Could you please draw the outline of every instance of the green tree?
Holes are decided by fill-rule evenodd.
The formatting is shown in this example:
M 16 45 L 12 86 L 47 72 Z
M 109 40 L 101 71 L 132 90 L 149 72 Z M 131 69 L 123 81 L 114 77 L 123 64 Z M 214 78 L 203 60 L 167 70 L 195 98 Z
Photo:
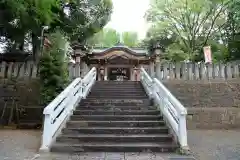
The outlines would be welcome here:
M 135 32 L 124 32 L 121 34 L 118 33 L 115 29 L 109 28 L 104 28 L 103 30 L 97 33 L 92 37 L 89 39 L 88 40 L 88 44 L 97 47 L 112 47 L 121 42 L 123 44 L 130 47 L 137 47 L 139 44 L 138 38 L 138 34 Z
M 5 17 L 0 19 L 1 32 L 1 36 L 5 36 L 8 41 L 10 45 L 10 51 L 13 50 L 19 50 L 23 51 L 26 35 L 27 33 L 31 33 L 32 35 L 33 40 L 32 40 L 34 52 L 35 52 L 35 45 L 36 41 L 39 41 L 37 36 L 40 34 L 42 25 L 48 25 L 52 22 L 57 19 L 57 15 L 55 14 L 51 11 L 52 7 L 58 7 L 58 5 L 55 1 L 57 0 L 40 0 L 42 1 L 34 0 L 10 0 L 4 1 L 2 0 L 0 3 L 1 14 L 2 13 L 1 17 Z
M 137 32 L 123 32 L 122 35 L 122 41 L 123 41 L 122 43 L 127 46 L 132 47 L 136 47 L 139 43 L 138 36 Z
M 194 0 L 190 1 L 186 0 L 167 0 L 163 1 L 155 0 L 151 0 L 151 6 L 146 15 L 147 20 L 151 23 L 156 33 L 167 33 L 168 37 L 174 34 L 177 35 L 177 41 L 185 53 L 187 53 L 190 60 L 194 60 L 195 56 L 198 52 L 204 46 L 208 43 L 209 38 L 215 33 L 220 26 L 224 25 L 226 16 L 225 12 L 226 12 L 230 0 L 216 0 L 212 1 L 208 0 Z M 203 37 L 203 41 L 198 41 L 199 37 Z
M 64 19 L 63 24 L 66 26 L 63 26 L 65 30 L 69 35 L 71 39 L 71 41 L 77 41 L 81 43 L 85 43 L 86 40 L 91 37 L 102 29 L 110 19 L 110 16 L 112 12 L 112 1 L 110 0 L 84 0 L 86 1 L 78 0 L 72 0 L 64 7 L 69 11 L 67 16 Z
M 40 60 L 40 67 L 39 74 L 40 72 L 41 90 L 41 100 L 43 105 L 47 104 L 57 96 L 65 87 L 68 81 L 68 72 L 66 58 L 65 52 L 62 48 L 67 44 L 67 39 L 62 32 L 58 31 L 55 32 L 51 34 L 50 34 L 49 38 L 52 43 L 52 46 L 44 51 L 44 53 Z
M 104 28 L 103 30 L 97 33 L 92 37 L 88 40 L 88 44 L 90 45 L 94 45 L 96 47 L 112 47 L 117 44 L 120 40 L 120 35 L 116 30 L 109 28 Z
M 112 9 L 112 4 L 111 0 L 85 0 L 87 1 L 77 0 L 66 1 L 58 0 L 0 0 L 0 11 L 1 15 L 0 22 L 0 36 L 6 38 L 3 38 L 8 44 L 9 51 L 17 50 L 24 51 L 24 44 L 31 43 L 33 49 L 32 51 L 35 56 L 39 55 L 40 47 L 41 42 L 39 37 L 41 36 L 42 27 L 46 25 L 50 26 L 49 33 L 53 32 L 57 28 L 67 33 L 67 36 L 70 37 L 71 41 L 77 41 L 81 43 L 85 43 L 85 40 L 101 30 L 109 20 Z
M 240 0 L 232 0 L 229 6 L 227 14 L 227 21 L 224 27 L 224 30 L 220 33 L 222 33 L 223 41 L 228 47 L 229 56 L 229 60 L 239 60 L 240 58 L 240 9 L 239 11 L 240 5 Z

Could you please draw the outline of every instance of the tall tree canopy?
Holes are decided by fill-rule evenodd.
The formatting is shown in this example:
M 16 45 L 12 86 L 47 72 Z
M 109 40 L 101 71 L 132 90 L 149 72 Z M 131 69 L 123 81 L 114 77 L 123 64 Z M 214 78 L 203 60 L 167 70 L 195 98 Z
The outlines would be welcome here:
M 88 40 L 88 44 L 92 45 L 96 47 L 110 47 L 114 46 L 119 43 L 121 43 L 129 47 L 137 47 L 139 44 L 138 35 L 136 32 L 132 32 L 128 31 L 129 32 L 123 32 L 122 34 L 118 33 L 115 29 L 109 28 L 104 28 L 103 30 L 97 33 L 92 37 Z
M 122 35 L 122 40 L 124 44 L 130 47 L 134 47 L 138 46 L 139 41 L 138 34 L 137 32 L 123 32 Z
M 120 40 L 120 35 L 116 30 L 109 28 L 104 28 L 103 30 L 97 33 L 92 37 L 88 40 L 88 42 L 90 45 L 94 45 L 96 47 L 111 47 L 118 43 Z
M 7 47 L 8 51 L 19 50 L 24 52 L 24 45 L 31 43 L 32 49 L 33 54 L 38 54 L 40 49 L 40 38 L 43 26 L 50 26 L 49 32 L 51 32 L 57 28 L 65 32 L 71 41 L 77 41 L 81 43 L 85 43 L 85 40 L 101 30 L 106 24 L 109 21 L 112 10 L 112 0 L 66 0 L 1 0 L 0 3 L 0 37 L 3 42 L 7 43 Z
M 202 48 L 206 45 L 212 45 L 212 40 L 217 41 L 218 45 L 222 45 L 219 41 L 223 41 L 223 38 L 220 38 L 219 33 L 224 33 L 223 37 L 226 38 L 226 32 L 224 32 L 224 27 L 226 24 L 228 16 L 229 7 L 235 0 L 232 1 L 228 0 L 169 0 L 151 0 L 151 6 L 147 12 L 146 17 L 147 21 L 151 24 L 148 35 L 148 40 L 156 39 L 162 40 L 164 36 L 167 40 L 176 39 L 172 42 L 176 44 L 172 45 L 167 44 L 167 47 L 171 48 L 166 50 L 170 51 L 174 48 L 177 48 L 182 51 L 180 53 L 185 53 L 185 55 L 179 57 L 185 57 L 185 59 L 193 60 L 197 60 L 199 56 L 202 58 Z M 221 49 L 221 47 L 218 47 L 217 50 Z

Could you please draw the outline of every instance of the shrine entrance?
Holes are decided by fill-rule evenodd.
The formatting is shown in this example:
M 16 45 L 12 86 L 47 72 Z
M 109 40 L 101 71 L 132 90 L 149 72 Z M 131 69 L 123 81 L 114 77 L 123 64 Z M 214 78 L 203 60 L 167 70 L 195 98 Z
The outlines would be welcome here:
M 130 48 L 126 46 L 121 45 L 117 45 L 110 48 L 96 48 L 92 49 L 91 54 L 89 54 L 88 65 L 89 63 L 90 68 L 95 67 L 97 68 L 97 80 L 100 81 L 109 81 L 107 80 L 114 81 L 140 81 L 140 67 L 147 68 L 149 67 L 150 62 L 152 62 L 152 59 L 147 52 L 147 50 L 139 48 Z
M 114 81 L 129 81 L 130 79 L 130 69 L 128 68 L 109 68 L 108 77 L 109 80 Z

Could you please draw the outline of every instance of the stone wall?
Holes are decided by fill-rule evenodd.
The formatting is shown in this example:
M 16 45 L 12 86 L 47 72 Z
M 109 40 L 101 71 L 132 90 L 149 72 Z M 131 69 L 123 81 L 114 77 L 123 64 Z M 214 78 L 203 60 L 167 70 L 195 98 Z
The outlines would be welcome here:
M 40 104 L 39 99 L 40 92 L 40 88 L 38 79 L 23 80 L 20 79 L 16 80 L 4 79 L 0 79 L 0 97 L 1 95 L 0 104 L 0 124 L 3 125 L 12 125 L 12 124 L 21 126 L 22 125 L 30 125 L 28 126 L 34 125 L 32 126 L 40 125 L 42 122 L 42 118 L 43 108 Z M 12 112 L 12 117 L 11 115 Z
M 169 81 L 163 82 L 167 87 L 175 96 L 188 110 L 188 128 L 191 129 L 201 128 L 202 129 L 213 129 L 211 128 L 219 129 L 223 129 L 240 128 L 240 80 L 238 79 L 236 80 L 200 81 Z
M 187 123 L 188 129 L 236 129 L 234 128 L 239 129 L 240 127 L 240 108 L 228 107 L 219 107 L 215 108 L 211 107 L 213 108 L 188 108 L 188 112 Z
M 213 107 L 240 107 L 240 79 L 236 80 L 220 81 L 210 81 L 212 82 L 206 81 L 172 81 L 164 82 L 164 83 L 167 87 L 184 105 L 185 106 L 189 108 L 196 107 L 208 107 L 206 108 Z

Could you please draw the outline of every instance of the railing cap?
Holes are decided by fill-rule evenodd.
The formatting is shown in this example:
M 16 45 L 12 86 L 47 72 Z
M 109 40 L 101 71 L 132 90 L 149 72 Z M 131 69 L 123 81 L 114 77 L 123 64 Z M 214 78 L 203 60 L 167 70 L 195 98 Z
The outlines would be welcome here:
M 159 85 L 169 97 L 171 97 L 175 104 L 176 104 L 176 108 L 181 115 L 185 115 L 187 114 L 187 110 L 175 96 L 157 79 L 155 78 L 153 79 L 154 83 L 155 83 Z
M 141 70 L 143 73 L 147 78 L 150 82 L 153 82 L 152 78 L 150 77 L 143 67 L 141 67 Z
M 72 89 L 75 85 L 81 81 L 81 78 L 76 78 L 73 82 L 68 85 L 56 98 L 47 105 L 47 108 L 46 106 L 43 112 L 43 114 L 48 115 L 46 114 L 51 114 L 54 110 L 54 109 L 56 106 L 56 104 L 59 104 L 62 100 Z

